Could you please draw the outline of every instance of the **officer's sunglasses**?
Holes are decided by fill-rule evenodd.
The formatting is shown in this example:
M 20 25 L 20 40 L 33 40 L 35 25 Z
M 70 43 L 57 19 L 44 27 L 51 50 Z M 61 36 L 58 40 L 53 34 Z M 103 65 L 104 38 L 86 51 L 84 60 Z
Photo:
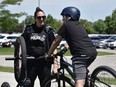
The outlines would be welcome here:
M 41 18 L 46 19 L 46 16 L 38 16 L 37 19 L 40 20 Z

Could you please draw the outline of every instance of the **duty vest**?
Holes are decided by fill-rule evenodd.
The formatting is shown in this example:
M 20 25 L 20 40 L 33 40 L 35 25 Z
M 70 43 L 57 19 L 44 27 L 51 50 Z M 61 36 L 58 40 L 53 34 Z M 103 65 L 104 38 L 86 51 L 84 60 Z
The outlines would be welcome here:
M 27 30 L 28 30 L 27 33 L 28 37 L 26 41 L 27 50 L 27 54 L 30 56 L 35 56 L 36 57 L 45 55 L 45 53 L 47 53 L 50 46 L 49 43 L 48 35 L 49 27 L 45 27 L 40 33 L 35 32 L 32 27 L 33 26 L 29 26 Z

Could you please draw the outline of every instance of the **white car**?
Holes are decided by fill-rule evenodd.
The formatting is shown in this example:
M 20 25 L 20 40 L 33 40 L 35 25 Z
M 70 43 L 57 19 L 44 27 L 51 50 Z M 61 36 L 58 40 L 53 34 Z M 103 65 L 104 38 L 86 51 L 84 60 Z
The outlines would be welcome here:
M 116 40 L 111 42 L 108 44 L 108 46 L 111 50 L 112 49 L 116 48 Z
M 0 45 L 1 47 L 2 43 L 10 41 L 11 39 L 15 39 L 20 35 L 16 34 L 10 34 L 6 35 L 0 35 Z

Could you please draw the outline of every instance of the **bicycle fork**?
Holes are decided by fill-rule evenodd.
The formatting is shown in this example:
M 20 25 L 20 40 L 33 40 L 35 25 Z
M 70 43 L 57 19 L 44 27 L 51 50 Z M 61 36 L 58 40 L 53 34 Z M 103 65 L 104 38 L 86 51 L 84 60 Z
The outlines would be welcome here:
M 59 78 L 63 78 L 64 74 L 64 69 L 62 69 L 62 74 L 61 72 L 57 74 L 58 87 L 61 87 L 61 85 L 62 84 L 64 85 L 62 87 L 67 87 L 66 86 L 64 79 L 62 83 L 61 82 L 61 79 Z M 60 71 L 60 69 L 57 70 Z

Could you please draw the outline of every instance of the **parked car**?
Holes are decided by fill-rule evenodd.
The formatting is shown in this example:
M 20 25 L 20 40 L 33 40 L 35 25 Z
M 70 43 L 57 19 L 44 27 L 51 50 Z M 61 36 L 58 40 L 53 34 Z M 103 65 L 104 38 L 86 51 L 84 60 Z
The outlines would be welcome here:
M 2 43 L 2 47 L 13 47 L 15 45 L 16 39 L 16 38 L 12 39 L 10 41 L 4 42 Z
M 2 40 L 5 36 L 0 35 L 0 47 L 2 44 Z
M 108 43 L 112 41 L 108 39 L 105 40 L 99 41 L 98 45 L 98 49 L 99 48 L 107 49 L 108 47 Z
M 93 43 L 96 47 L 97 48 L 101 48 L 100 43 L 100 42 L 109 38 L 111 36 L 109 35 L 101 35 L 97 36 L 92 36 L 90 37 Z
M 12 34 L 8 35 L 0 35 L 0 44 L 2 47 L 2 44 L 9 41 L 13 39 L 15 39 L 20 35 L 15 34 Z
M 111 42 L 115 41 L 116 40 L 116 36 L 112 36 L 108 38 L 109 39 L 102 40 L 98 43 L 98 47 L 101 48 L 107 49 L 109 46 L 107 45 Z
M 96 36 L 92 36 L 94 37 L 90 37 L 93 43 L 93 45 L 95 45 L 97 49 L 97 46 L 97 45 L 100 40 L 100 37 Z
M 108 46 L 111 50 L 112 49 L 116 48 L 116 40 L 111 42 L 108 44 Z

